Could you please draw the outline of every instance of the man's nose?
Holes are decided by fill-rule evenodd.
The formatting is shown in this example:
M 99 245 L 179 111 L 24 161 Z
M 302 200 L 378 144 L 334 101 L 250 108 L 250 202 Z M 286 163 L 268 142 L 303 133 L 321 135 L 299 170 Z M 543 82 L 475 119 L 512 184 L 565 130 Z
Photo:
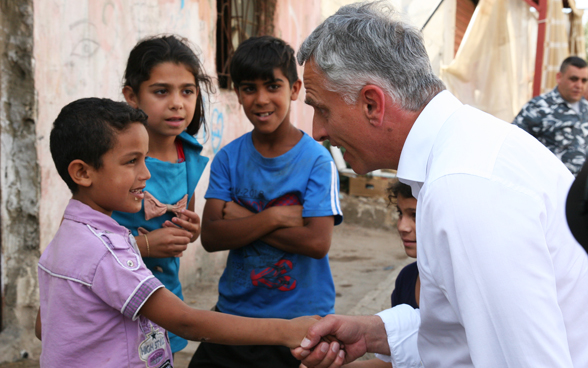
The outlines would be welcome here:
M 317 141 L 323 141 L 328 139 L 328 135 L 323 123 L 316 116 L 316 112 L 313 117 L 313 138 Z

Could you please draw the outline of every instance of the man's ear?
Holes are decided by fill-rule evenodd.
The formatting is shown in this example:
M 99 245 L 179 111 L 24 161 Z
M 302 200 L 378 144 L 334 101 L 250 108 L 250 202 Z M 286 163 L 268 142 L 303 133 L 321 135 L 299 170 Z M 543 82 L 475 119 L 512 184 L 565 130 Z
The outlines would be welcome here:
M 556 83 L 559 84 L 561 80 L 562 74 L 563 73 L 559 72 L 556 75 Z
M 365 115 L 373 126 L 380 126 L 383 122 L 385 110 L 386 95 L 382 88 L 375 85 L 367 85 L 362 88 L 359 98 L 362 104 L 362 109 Z
M 138 100 L 137 96 L 133 90 L 130 86 L 124 86 L 122 92 L 124 96 L 127 103 L 134 108 L 138 108 Z
M 91 176 L 89 171 L 93 170 L 93 167 L 87 164 L 83 160 L 77 159 L 71 162 L 68 167 L 68 172 L 73 181 L 79 186 L 83 187 L 87 187 L 91 186 L 92 182 Z
M 291 89 L 291 100 L 293 101 L 297 100 L 299 93 L 301 89 L 302 83 L 300 79 L 298 79 L 292 84 Z

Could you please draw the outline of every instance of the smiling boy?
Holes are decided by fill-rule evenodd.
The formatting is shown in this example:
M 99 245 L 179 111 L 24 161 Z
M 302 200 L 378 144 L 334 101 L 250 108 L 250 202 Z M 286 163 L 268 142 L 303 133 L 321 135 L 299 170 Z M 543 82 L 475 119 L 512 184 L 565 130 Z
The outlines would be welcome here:
M 297 347 L 314 318 L 300 318 L 294 321 L 270 319 L 257 320 L 190 308 L 153 276 L 142 261 L 138 247 L 130 231 L 111 218 L 113 211 L 136 212 L 140 210 L 145 184 L 150 175 L 145 163 L 148 147 L 148 135 L 144 125 L 148 116 L 124 103 L 104 99 L 89 98 L 75 101 L 64 107 L 54 123 L 50 139 L 51 152 L 58 172 L 72 192 L 72 198 L 66 208 L 62 223 L 54 238 L 43 252 L 39 262 L 40 309 L 36 325 L 36 334 L 42 341 L 41 366 L 46 368 L 61 367 L 134 367 L 173 368 L 173 360 L 166 329 L 186 339 L 231 344 L 275 344 Z
M 219 152 L 212 163 L 210 181 L 202 221 L 201 241 L 208 252 L 230 250 L 227 263 L 219 284 L 219 297 L 216 309 L 224 313 L 250 317 L 271 318 L 289 318 L 312 314 L 323 316 L 334 312 L 335 291 L 327 255 L 330 247 L 333 226 L 341 222 L 342 218 L 338 195 L 338 173 L 329 152 L 305 133 L 296 128 L 290 118 L 291 102 L 297 99 L 301 86 L 297 73 L 293 49 L 283 41 L 269 36 L 248 39 L 239 46 L 232 59 L 230 69 L 235 92 L 246 116 L 253 126 L 253 130 L 230 143 Z M 233 347 L 205 343 L 200 345 L 189 367 L 298 367 L 300 362 L 293 358 L 287 348 L 255 346 Z

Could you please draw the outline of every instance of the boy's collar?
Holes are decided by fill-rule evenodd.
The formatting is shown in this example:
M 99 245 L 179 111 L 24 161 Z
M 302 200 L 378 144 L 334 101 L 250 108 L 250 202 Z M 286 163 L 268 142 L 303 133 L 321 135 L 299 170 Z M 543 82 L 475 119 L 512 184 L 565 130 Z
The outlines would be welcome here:
M 75 199 L 70 199 L 64 213 L 64 219 L 70 220 L 76 222 L 89 225 L 97 229 L 107 231 L 124 236 L 128 236 L 130 232 L 128 229 L 120 225 L 111 217 L 106 215 Z

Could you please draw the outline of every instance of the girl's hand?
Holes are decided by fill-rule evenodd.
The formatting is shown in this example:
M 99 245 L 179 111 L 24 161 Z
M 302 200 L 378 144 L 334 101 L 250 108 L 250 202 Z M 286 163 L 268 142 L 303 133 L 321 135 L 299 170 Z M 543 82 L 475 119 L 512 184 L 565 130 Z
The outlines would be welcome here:
M 174 226 L 172 227 L 166 227 L 149 232 L 143 228 L 138 228 L 139 234 L 136 238 L 138 243 L 143 244 L 142 251 L 142 256 L 145 257 L 161 258 L 174 257 L 179 257 L 186 249 L 192 235 L 189 231 Z M 146 240 L 148 243 L 149 247 L 147 247 Z M 144 239 L 146 235 L 148 239 Z
M 191 234 L 189 242 L 193 242 L 200 236 L 201 228 L 200 222 L 200 218 L 197 213 L 194 212 L 187 209 L 181 211 L 180 217 L 173 217 L 171 221 L 165 221 L 162 228 L 176 228 L 180 227 L 190 232 Z

